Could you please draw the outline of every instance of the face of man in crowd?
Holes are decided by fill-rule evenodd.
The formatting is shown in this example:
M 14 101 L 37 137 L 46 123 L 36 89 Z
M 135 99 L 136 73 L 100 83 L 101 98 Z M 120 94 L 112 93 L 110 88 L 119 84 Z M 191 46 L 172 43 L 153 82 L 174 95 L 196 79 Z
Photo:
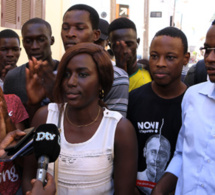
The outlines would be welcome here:
M 74 10 L 66 12 L 63 18 L 63 22 L 61 32 L 61 36 L 64 46 L 65 50 L 72 46 L 81 42 L 93 42 L 98 40 L 100 36 L 100 31 L 98 30 L 93 30 L 91 21 L 90 20 L 90 13 L 86 11 L 82 10 Z
M 0 38 L 0 54 L 1 62 L 4 66 L 8 65 L 12 65 L 10 66 L 15 67 L 20 55 L 21 48 L 20 47 L 19 40 L 16 38 Z
M 209 50 L 206 50 L 204 57 L 205 65 L 206 65 L 207 73 L 209 76 L 209 78 L 211 82 L 215 82 L 215 49 L 211 50 L 207 49 Z M 212 25 L 209 29 L 207 33 L 206 38 L 204 45 L 205 48 L 215 48 L 215 25 Z
M 189 60 L 189 53 L 184 54 L 184 49 L 181 38 L 167 36 L 163 35 L 165 36 L 158 36 L 153 39 L 151 43 L 150 50 L 150 56 L 149 60 L 150 70 L 153 78 L 156 85 L 163 86 L 175 85 L 174 84 L 175 82 L 179 82 L 181 79 L 181 74 L 183 66 L 187 64 Z
M 128 55 L 127 58 L 127 67 L 130 66 L 132 66 L 136 61 L 136 51 L 138 46 L 139 40 L 138 38 L 137 40 L 137 35 L 135 31 L 132 29 L 131 29 L 127 28 L 129 29 L 120 29 L 112 31 L 109 35 L 110 43 L 111 43 L 111 47 L 116 57 L 119 50 L 118 47 L 119 47 L 117 43 L 121 41 L 124 41 L 125 45 L 126 43 L 127 48 L 124 52 L 125 56 Z M 130 49 L 130 53 L 129 51 Z
M 23 45 L 27 54 L 29 59 L 33 58 L 32 57 L 32 56 L 36 58 L 38 60 L 45 60 L 51 56 L 51 46 L 54 42 L 54 38 L 51 35 L 51 33 L 49 29 L 43 24 L 36 23 L 34 24 L 28 24 L 22 31 L 23 41 Z
M 144 147 L 144 155 L 146 159 L 147 171 L 150 176 L 156 178 L 156 177 L 164 172 L 165 168 L 170 156 L 170 147 L 168 143 L 168 140 L 161 139 L 156 137 L 153 137 L 148 143 L 146 147 L 145 149 Z

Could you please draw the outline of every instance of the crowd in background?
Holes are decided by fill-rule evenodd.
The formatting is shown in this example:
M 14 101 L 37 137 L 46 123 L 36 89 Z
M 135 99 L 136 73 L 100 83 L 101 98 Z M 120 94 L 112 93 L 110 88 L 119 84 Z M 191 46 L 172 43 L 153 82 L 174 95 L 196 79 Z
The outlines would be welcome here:
M 137 28 L 134 21 L 124 17 L 115 19 L 110 23 L 100 18 L 96 10 L 86 4 L 76 4 L 67 9 L 62 19 L 61 36 L 65 51 L 60 61 L 53 59 L 51 47 L 54 43 L 51 25 L 46 21 L 39 18 L 32 18 L 24 23 L 21 30 L 23 46 L 25 51 L 21 51 L 19 35 L 11 29 L 4 29 L 0 33 L 0 157 L 5 153 L 5 148 L 12 142 L 25 134 L 23 130 L 32 127 L 38 128 L 41 124 L 54 123 L 60 130 L 61 144 L 61 150 L 57 161 L 48 165 L 47 172 L 47 182 L 44 186 L 41 182 L 35 179 L 37 170 L 37 160 L 34 153 L 21 157 L 9 162 L 0 162 L 0 194 L 4 195 L 9 194 L 84 194 L 143 194 L 147 195 L 174 194 L 213 194 L 215 188 L 213 181 L 215 168 L 214 163 L 215 111 L 215 42 L 215 20 L 208 29 L 204 45 L 200 49 L 205 58 L 189 68 L 190 54 L 188 50 L 188 41 L 184 32 L 175 27 L 166 27 L 155 33 L 149 48 L 149 59 L 137 60 L 137 49 L 141 39 L 137 37 Z M 29 61 L 22 65 L 16 66 L 21 52 L 26 52 Z

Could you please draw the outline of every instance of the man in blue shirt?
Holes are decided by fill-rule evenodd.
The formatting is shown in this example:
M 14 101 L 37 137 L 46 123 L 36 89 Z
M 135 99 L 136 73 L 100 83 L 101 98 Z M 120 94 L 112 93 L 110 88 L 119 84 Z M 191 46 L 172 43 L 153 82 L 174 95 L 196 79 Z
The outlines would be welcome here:
M 166 194 L 174 190 L 176 185 L 175 195 L 188 194 L 202 195 L 207 194 L 214 194 L 215 190 L 214 180 L 215 176 L 215 156 L 214 156 L 215 140 L 215 87 L 215 19 L 207 33 L 204 45 L 201 49 L 204 53 L 204 58 L 205 64 L 210 81 L 198 84 L 191 87 L 186 91 L 182 103 L 182 126 L 178 138 L 174 155 L 165 173 L 152 192 L 153 195 L 159 194 Z

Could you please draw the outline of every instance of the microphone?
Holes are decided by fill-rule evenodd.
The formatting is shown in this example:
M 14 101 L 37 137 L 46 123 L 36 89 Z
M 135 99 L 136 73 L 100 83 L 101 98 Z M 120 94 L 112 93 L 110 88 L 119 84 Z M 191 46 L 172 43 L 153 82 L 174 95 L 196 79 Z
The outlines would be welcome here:
M 35 156 L 38 161 L 38 165 L 36 179 L 41 181 L 44 185 L 45 182 L 46 174 L 49 162 L 53 162 L 58 158 L 60 151 L 60 135 L 57 126 L 54 124 L 42 124 L 36 129 L 33 144 Z

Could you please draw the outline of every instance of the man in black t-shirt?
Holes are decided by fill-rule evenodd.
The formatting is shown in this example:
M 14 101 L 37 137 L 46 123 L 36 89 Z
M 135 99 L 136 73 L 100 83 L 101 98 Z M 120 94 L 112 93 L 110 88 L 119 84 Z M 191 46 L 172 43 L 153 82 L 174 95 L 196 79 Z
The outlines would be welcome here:
M 152 190 L 162 175 L 171 158 L 173 155 L 177 138 L 181 125 L 181 103 L 185 90 L 186 92 L 187 87 L 181 80 L 181 74 L 183 65 L 187 65 L 190 55 L 187 51 L 188 44 L 185 34 L 180 30 L 174 27 L 167 27 L 157 32 L 152 41 L 150 47 L 150 52 L 149 65 L 153 81 L 130 92 L 127 118 L 131 121 L 135 128 L 137 133 L 139 154 L 138 155 L 138 170 L 136 186 L 141 194 L 150 194 Z M 148 159 L 151 155 L 151 160 Z

